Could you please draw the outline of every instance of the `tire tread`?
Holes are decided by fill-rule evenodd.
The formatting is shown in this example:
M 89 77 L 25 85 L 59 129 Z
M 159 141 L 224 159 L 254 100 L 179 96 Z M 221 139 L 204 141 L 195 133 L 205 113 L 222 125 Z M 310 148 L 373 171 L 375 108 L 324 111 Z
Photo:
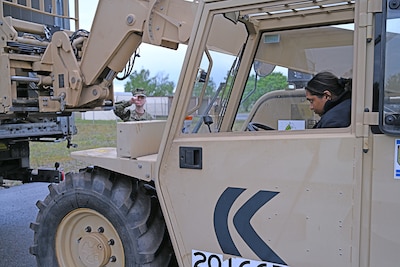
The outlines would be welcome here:
M 143 181 L 96 167 L 83 169 L 78 173 L 67 173 L 64 181 L 57 185 L 49 185 L 49 195 L 42 201 L 36 202 L 39 210 L 36 220 L 30 227 L 34 232 L 34 243 L 30 249 L 30 253 L 36 256 L 38 266 L 57 266 L 57 260 L 54 246 L 55 238 L 55 233 L 60 222 L 71 211 L 78 208 L 89 208 L 101 213 L 112 223 L 119 234 L 124 246 L 126 266 L 156 267 L 167 266 L 173 257 L 173 252 L 166 227 L 157 198 L 153 195 L 148 194 Z

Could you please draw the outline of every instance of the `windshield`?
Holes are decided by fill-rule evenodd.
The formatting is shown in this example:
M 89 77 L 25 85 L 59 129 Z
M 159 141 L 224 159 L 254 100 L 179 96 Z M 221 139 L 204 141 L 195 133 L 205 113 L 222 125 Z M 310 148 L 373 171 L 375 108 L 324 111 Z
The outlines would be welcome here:
M 382 130 L 387 133 L 392 134 L 400 134 L 400 48 L 400 5 L 393 4 L 395 1 L 388 1 L 386 25 L 382 25 L 386 28 L 386 35 L 384 39 L 384 72 L 382 84 L 384 98 L 380 99 L 383 106 L 381 109 L 380 124 Z

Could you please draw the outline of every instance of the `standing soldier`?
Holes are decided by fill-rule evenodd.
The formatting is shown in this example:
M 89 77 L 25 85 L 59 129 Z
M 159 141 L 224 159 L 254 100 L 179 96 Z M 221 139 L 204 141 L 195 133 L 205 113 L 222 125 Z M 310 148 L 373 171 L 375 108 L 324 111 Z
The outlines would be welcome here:
M 146 96 L 144 88 L 136 88 L 133 92 L 132 90 L 133 97 L 128 101 L 125 100 L 115 103 L 114 111 L 115 115 L 125 122 L 128 121 L 136 121 L 151 120 L 155 118 L 143 108 L 146 102 Z

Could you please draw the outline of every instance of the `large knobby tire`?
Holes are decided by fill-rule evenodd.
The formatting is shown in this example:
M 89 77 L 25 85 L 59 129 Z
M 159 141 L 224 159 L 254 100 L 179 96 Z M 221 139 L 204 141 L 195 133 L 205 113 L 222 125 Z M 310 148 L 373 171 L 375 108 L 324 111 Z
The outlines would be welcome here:
M 71 173 L 67 175 L 64 181 L 57 185 L 53 184 L 49 185 L 50 194 L 42 201 L 36 202 L 39 210 L 35 223 L 31 223 L 31 228 L 34 232 L 34 243 L 30 250 L 31 254 L 35 255 L 38 266 L 86 267 L 103 266 L 152 266 L 157 267 L 174 265 L 175 259 L 163 217 L 155 193 L 142 181 L 96 167 L 86 169 L 78 173 Z

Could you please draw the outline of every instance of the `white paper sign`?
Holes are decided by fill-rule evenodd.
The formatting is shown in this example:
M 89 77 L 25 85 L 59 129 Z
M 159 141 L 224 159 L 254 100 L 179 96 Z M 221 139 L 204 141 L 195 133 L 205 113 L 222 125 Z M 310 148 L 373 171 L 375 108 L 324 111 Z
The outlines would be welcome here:
M 285 130 L 305 130 L 305 120 L 278 120 L 278 130 L 284 131 Z

